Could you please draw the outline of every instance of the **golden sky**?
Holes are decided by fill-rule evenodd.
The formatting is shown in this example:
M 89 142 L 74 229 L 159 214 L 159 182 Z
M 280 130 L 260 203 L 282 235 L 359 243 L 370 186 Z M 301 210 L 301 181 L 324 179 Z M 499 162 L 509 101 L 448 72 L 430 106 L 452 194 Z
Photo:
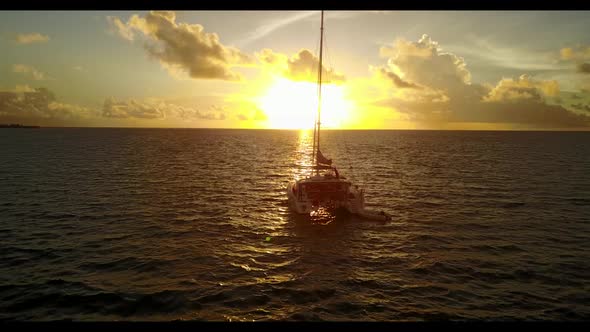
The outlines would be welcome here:
M 261 128 L 312 128 L 317 108 L 317 84 L 320 12 L 310 11 L 207 11 L 97 12 L 0 12 L 0 44 L 4 53 L 0 61 L 0 123 L 20 123 L 47 126 Z M 327 11 L 325 15 L 322 120 L 324 128 L 365 129 L 488 129 L 525 130 L 529 129 L 590 130 L 590 34 L 590 12 L 498 12 Z

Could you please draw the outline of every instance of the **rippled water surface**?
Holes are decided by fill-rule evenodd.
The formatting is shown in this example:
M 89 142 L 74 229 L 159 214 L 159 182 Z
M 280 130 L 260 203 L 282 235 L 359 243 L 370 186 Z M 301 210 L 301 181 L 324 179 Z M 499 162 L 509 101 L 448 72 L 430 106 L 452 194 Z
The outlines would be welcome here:
M 369 207 L 390 213 L 394 219 L 386 224 L 342 216 L 320 221 L 295 216 L 289 212 L 285 194 L 286 183 L 304 172 L 298 167 L 308 159 L 309 135 L 295 131 L 143 129 L 41 129 L 0 129 L 0 319 L 37 320 L 71 319 L 78 320 L 351 320 L 374 321 L 449 319 L 590 320 L 590 133 L 559 132 L 341 131 L 322 132 L 322 151 L 340 166 L 340 173 L 366 188 Z

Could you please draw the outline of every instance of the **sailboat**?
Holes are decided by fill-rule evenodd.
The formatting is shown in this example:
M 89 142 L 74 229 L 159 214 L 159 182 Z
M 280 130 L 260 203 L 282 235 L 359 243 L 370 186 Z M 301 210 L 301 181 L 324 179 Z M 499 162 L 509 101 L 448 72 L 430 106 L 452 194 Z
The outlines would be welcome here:
M 332 160 L 324 156 L 320 149 L 320 127 L 322 84 L 322 68 L 324 24 L 324 12 L 321 10 L 320 43 L 318 77 L 318 105 L 316 121 L 314 127 L 312 157 L 311 175 L 289 183 L 287 187 L 287 192 L 289 207 L 298 214 L 310 214 L 322 208 L 329 211 L 343 210 L 366 219 L 387 221 L 392 219 L 384 212 L 373 212 L 365 209 L 364 190 L 350 181 L 339 173 L 336 167 L 332 166 Z

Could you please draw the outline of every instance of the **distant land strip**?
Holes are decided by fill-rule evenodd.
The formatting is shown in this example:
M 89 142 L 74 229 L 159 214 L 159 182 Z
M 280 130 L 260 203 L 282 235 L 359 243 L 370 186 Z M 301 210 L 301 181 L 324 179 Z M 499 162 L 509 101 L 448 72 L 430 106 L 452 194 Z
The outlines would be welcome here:
M 22 124 L 0 124 L 0 128 L 41 128 L 39 127 L 41 126 L 20 125 Z

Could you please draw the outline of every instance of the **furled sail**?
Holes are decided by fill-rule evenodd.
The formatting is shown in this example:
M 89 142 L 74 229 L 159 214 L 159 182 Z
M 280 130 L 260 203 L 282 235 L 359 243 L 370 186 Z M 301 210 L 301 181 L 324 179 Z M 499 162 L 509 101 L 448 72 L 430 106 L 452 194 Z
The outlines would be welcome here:
M 328 159 L 322 154 L 320 150 L 317 150 L 317 162 L 318 164 L 327 165 L 331 165 L 332 163 L 332 159 Z

